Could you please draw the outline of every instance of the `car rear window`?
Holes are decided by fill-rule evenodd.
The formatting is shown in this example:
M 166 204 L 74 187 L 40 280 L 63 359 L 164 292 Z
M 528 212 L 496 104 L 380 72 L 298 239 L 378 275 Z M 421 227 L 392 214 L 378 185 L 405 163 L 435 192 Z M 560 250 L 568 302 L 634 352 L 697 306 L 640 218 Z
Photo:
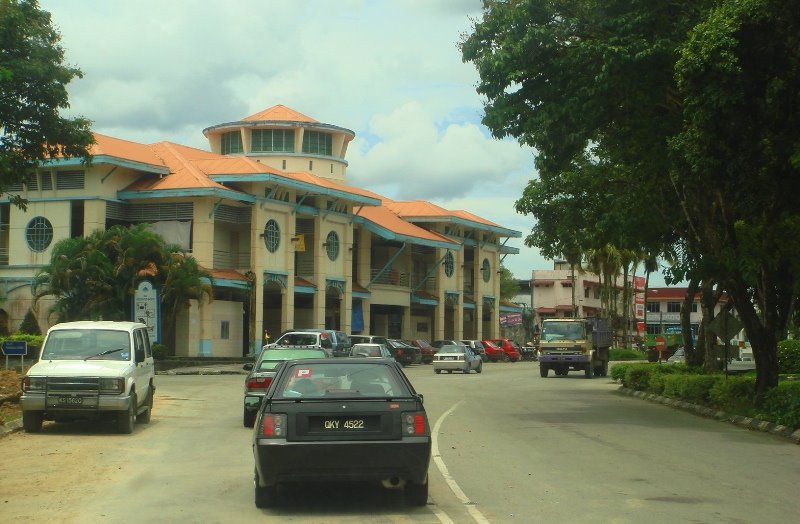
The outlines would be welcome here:
M 338 362 L 342 359 L 330 359 L 337 361 L 328 363 L 313 363 L 305 364 L 301 362 L 291 364 L 283 375 L 284 379 L 277 386 L 275 394 L 277 398 L 293 399 L 298 398 L 345 398 L 406 397 L 411 396 L 411 392 L 393 368 L 387 365 L 358 362 Z

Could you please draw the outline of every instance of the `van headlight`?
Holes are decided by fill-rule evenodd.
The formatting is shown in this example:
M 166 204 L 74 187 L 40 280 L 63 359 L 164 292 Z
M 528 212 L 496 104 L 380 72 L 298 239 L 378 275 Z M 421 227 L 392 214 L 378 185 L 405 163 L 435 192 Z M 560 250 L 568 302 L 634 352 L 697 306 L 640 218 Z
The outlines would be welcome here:
M 125 380 L 122 378 L 100 378 L 99 385 L 100 393 L 105 394 L 121 394 L 125 389 Z
M 22 380 L 21 388 L 23 392 L 39 391 L 43 392 L 46 388 L 46 377 L 26 376 Z

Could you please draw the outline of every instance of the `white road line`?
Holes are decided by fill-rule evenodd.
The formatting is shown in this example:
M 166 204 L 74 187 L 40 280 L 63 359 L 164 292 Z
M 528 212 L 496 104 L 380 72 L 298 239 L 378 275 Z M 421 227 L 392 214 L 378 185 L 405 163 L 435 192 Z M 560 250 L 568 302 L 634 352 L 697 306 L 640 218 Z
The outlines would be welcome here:
M 449 472 L 439 452 L 438 443 L 438 436 L 440 428 L 445 418 L 451 414 L 464 401 L 459 401 L 443 414 L 439 417 L 434 426 L 432 436 L 432 454 L 434 462 L 450 488 L 455 495 L 465 506 L 469 513 L 478 524 L 489 524 L 489 520 L 480 512 L 463 491 Z M 436 513 L 440 520 L 444 523 L 440 515 Z

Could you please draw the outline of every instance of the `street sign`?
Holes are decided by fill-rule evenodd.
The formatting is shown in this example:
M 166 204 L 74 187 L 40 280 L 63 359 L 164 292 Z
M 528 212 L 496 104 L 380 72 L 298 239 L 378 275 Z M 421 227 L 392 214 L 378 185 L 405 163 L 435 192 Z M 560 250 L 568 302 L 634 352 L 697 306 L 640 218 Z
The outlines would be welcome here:
M 730 340 L 736 336 L 742 329 L 743 325 L 739 319 L 727 312 L 723 312 L 715 317 L 713 321 L 709 324 L 708 328 L 723 340 Z
M 2 351 L 5 356 L 25 356 L 27 353 L 27 341 L 7 341 L 2 342 Z

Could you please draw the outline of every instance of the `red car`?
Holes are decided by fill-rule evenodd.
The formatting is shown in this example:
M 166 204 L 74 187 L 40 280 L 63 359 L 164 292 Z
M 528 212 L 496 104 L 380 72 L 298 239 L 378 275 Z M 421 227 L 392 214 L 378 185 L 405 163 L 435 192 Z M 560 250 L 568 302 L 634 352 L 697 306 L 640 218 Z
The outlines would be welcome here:
M 504 351 L 490 340 L 481 340 L 485 350 L 485 354 L 488 360 L 492 362 L 497 362 L 501 361 L 508 360 L 508 358 Z
M 503 359 L 506 361 L 516 362 L 520 360 L 521 356 L 521 349 L 517 343 L 509 339 L 494 339 L 490 341 L 503 350 L 504 353 L 507 358 Z
M 437 352 L 437 349 L 430 345 L 429 341 L 422 339 L 414 339 L 403 341 L 420 349 L 421 357 L 421 363 L 426 364 L 432 364 L 434 354 Z

